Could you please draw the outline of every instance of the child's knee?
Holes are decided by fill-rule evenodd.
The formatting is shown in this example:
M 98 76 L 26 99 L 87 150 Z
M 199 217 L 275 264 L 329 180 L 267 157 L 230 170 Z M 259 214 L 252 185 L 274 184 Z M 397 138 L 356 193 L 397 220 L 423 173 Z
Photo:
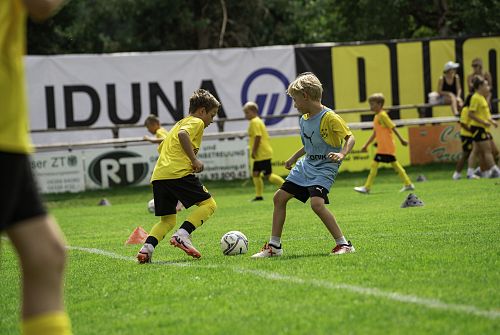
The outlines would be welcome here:
M 310 202 L 311 208 L 315 213 L 318 213 L 322 211 L 325 207 L 325 203 L 323 198 L 317 197 L 312 197 Z
M 198 205 L 202 206 L 206 206 L 210 211 L 211 212 L 210 215 L 214 213 L 217 207 L 217 205 L 213 197 L 208 198 L 210 199 L 205 200 Z

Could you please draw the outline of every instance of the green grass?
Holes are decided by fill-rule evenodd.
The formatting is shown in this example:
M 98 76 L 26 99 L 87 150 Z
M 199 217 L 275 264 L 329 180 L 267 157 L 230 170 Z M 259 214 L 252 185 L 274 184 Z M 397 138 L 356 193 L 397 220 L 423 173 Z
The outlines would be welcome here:
M 331 208 L 346 236 L 356 247 L 357 253 L 335 257 L 327 256 L 334 244 L 325 228 L 308 206 L 294 200 L 290 202 L 283 236 L 284 258 L 255 260 L 246 257 L 259 250 L 270 234 L 272 211 L 272 186 L 266 186 L 265 202 L 248 203 L 253 194 L 251 182 L 242 187 L 241 182 L 205 183 L 218 203 L 218 209 L 214 216 L 194 234 L 193 241 L 204 256 L 199 260 L 192 260 L 163 240 L 155 252 L 153 265 L 137 265 L 133 260 L 139 246 L 125 246 L 124 242 L 135 227 L 141 226 L 149 231 L 156 220 L 146 209 L 147 201 L 152 197 L 150 188 L 131 188 L 47 196 L 49 207 L 65 233 L 69 246 L 101 249 L 124 257 L 122 259 L 70 249 L 65 283 L 66 305 L 71 317 L 75 334 L 429 334 L 500 334 L 500 219 L 499 208 L 500 182 L 496 180 L 451 180 L 452 165 L 408 168 L 412 179 L 423 172 L 429 181 L 417 184 L 416 194 L 425 202 L 425 207 L 401 209 L 406 194 L 398 193 L 401 186 L 398 177 L 390 170 L 380 170 L 371 195 L 356 194 L 351 187 L 363 184 L 367 173 L 341 173 L 330 194 Z M 16 258 L 11 245 L 2 240 L 0 303 L 1 307 L 0 334 L 18 334 L 19 274 Z M 224 257 L 219 247 L 219 238 L 228 230 L 240 230 L 249 237 L 249 255 Z M 96 206 L 103 196 L 113 204 L 108 207 Z M 189 210 L 178 214 L 178 222 L 182 222 Z

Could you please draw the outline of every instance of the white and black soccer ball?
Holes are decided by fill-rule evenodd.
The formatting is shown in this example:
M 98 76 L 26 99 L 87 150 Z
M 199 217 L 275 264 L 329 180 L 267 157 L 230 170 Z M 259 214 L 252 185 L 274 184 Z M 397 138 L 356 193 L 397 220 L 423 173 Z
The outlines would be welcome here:
M 242 233 L 238 231 L 230 231 L 223 235 L 220 242 L 221 249 L 224 255 L 236 255 L 243 254 L 247 253 L 248 249 L 248 240 L 246 236 Z
M 155 208 L 154 199 L 151 199 L 148 203 L 147 207 L 149 212 L 151 213 L 155 213 Z

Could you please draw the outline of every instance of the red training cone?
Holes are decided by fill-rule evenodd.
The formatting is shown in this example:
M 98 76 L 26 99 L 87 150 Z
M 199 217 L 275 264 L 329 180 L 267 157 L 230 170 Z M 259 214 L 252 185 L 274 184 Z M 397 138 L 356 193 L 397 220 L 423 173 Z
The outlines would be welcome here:
M 125 245 L 130 244 L 143 244 L 148 236 L 148 234 L 143 228 L 139 226 L 134 230 L 125 243 Z

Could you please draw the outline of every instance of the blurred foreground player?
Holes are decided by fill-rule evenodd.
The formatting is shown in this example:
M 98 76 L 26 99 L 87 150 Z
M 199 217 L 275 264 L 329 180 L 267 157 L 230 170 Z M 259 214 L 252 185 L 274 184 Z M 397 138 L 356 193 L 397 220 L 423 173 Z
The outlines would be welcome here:
M 5 232 L 17 251 L 22 269 L 22 333 L 42 335 L 71 334 L 69 318 L 64 310 L 63 299 L 63 276 L 65 264 L 65 250 L 63 236 L 53 218 L 48 215 L 41 201 L 31 169 L 29 155 L 32 150 L 29 136 L 28 116 L 25 89 L 24 57 L 26 45 L 26 20 L 27 14 L 37 21 L 48 18 L 61 4 L 62 0 L 1 0 L 0 5 L 0 231 Z

